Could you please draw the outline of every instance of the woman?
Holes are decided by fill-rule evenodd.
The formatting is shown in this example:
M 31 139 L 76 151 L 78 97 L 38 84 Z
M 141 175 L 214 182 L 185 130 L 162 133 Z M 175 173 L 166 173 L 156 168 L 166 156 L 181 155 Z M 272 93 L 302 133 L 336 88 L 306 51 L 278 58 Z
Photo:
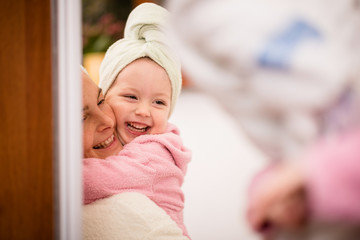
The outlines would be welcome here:
M 186 240 L 180 228 L 176 224 L 166 213 L 147 197 L 138 193 L 130 192 L 116 195 L 109 198 L 103 199 L 87 205 L 83 209 L 83 239 L 125 239 L 129 240 L 136 239 L 163 239 Z M 116 136 L 115 129 L 115 118 L 111 108 L 104 100 L 102 92 L 90 78 L 84 69 L 82 69 L 83 95 L 83 145 L 84 157 L 89 157 L 104 158 L 117 153 L 122 150 L 122 146 Z

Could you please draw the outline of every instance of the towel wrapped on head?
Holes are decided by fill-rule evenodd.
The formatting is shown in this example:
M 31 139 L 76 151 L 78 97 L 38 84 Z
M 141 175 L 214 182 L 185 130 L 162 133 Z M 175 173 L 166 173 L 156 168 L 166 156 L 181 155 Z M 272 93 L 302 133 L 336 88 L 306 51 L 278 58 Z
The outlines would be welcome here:
M 152 3 L 143 3 L 135 8 L 130 14 L 125 27 L 124 38 L 119 40 L 109 47 L 106 53 L 103 61 L 100 67 L 100 80 L 99 85 L 105 93 L 107 92 L 116 79 L 121 70 L 134 61 L 140 58 L 147 57 L 151 59 L 165 69 L 169 77 L 171 84 L 172 93 L 171 97 L 170 116 L 180 93 L 182 84 L 181 69 L 180 63 L 176 57 L 171 51 L 166 42 L 166 37 L 164 32 L 169 16 L 169 12 L 160 6 Z

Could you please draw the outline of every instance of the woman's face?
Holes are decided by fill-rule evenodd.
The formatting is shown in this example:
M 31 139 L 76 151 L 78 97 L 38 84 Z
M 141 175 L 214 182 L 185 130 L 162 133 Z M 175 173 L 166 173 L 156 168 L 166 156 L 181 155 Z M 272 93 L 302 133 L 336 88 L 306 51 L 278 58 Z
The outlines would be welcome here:
M 123 147 L 115 135 L 115 118 L 111 108 L 104 100 L 102 92 L 90 78 L 86 73 L 82 73 L 83 85 L 83 146 L 84 158 L 104 158 L 118 153 Z
M 159 65 L 153 61 L 147 58 L 141 58 L 131 63 L 120 72 L 116 79 L 114 84 L 109 90 L 106 96 L 107 101 L 114 111 L 117 123 L 117 130 L 123 143 L 128 143 L 138 136 L 146 134 L 159 134 L 164 132 L 166 128 L 170 110 L 171 92 L 171 87 L 170 80 L 165 70 Z

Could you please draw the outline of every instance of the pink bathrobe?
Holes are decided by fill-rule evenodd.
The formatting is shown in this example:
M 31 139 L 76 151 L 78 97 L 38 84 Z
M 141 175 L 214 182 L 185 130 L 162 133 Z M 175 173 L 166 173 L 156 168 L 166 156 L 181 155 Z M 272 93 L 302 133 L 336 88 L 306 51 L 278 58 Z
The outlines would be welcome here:
M 145 135 L 137 137 L 131 142 L 125 145 L 123 150 L 116 155 L 104 159 L 88 158 L 83 160 L 84 200 L 84 204 L 88 204 L 99 199 L 105 198 L 123 192 L 139 192 L 146 195 L 159 206 L 164 209 L 183 231 L 184 235 L 188 236 L 183 220 L 184 196 L 181 187 L 188 164 L 191 158 L 191 152 L 185 147 L 184 147 L 177 128 L 173 125 L 169 124 L 165 133 L 156 135 Z
M 340 136 L 326 139 L 318 143 L 307 156 L 305 164 L 306 165 L 307 181 L 310 208 L 314 217 L 320 219 L 330 221 L 338 221 L 355 222 L 360 223 L 360 127 L 351 131 L 346 132 Z

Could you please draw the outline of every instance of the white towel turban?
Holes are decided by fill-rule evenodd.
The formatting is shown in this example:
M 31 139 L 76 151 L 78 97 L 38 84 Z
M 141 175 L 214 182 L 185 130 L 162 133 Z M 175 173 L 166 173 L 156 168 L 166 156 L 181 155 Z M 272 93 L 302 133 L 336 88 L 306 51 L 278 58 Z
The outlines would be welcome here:
M 116 78 L 120 71 L 133 61 L 143 57 L 148 57 L 164 68 L 168 74 L 171 84 L 172 92 L 171 99 L 170 112 L 169 116 L 171 115 L 177 99 L 180 93 L 182 84 L 181 69 L 180 63 L 167 45 L 164 30 L 169 16 L 169 12 L 160 6 L 152 3 L 143 3 L 135 8 L 130 14 L 127 20 L 124 33 L 124 38 L 119 40 L 109 47 L 106 53 L 103 61 L 100 67 L 100 80 L 99 85 L 106 94 Z

